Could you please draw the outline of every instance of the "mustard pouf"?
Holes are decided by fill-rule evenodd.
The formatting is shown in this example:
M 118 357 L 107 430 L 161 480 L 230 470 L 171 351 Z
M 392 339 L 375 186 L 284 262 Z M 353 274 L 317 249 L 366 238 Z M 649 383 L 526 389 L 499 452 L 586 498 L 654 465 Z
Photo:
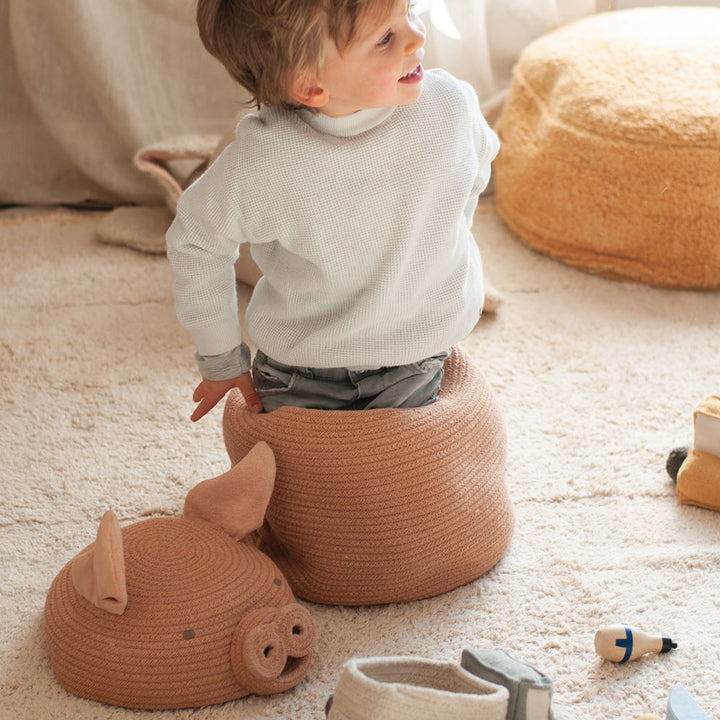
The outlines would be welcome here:
M 527 245 L 556 259 L 592 273 L 665 287 L 717 289 L 720 283 L 720 9 L 707 7 L 655 7 L 599 14 L 564 27 L 537 40 L 527 47 L 515 67 L 510 92 L 496 127 L 503 146 L 494 164 L 497 209 L 509 226 Z

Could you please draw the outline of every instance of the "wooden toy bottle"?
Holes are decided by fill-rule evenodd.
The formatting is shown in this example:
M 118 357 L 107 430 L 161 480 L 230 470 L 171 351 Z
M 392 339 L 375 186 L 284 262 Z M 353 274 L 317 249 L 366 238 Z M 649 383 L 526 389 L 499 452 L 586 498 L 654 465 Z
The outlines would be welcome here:
M 643 631 L 624 624 L 614 624 L 600 628 L 596 633 L 594 642 L 596 652 L 603 658 L 614 662 L 623 663 L 637 658 L 649 652 L 665 653 L 678 646 L 669 637 L 649 635 Z

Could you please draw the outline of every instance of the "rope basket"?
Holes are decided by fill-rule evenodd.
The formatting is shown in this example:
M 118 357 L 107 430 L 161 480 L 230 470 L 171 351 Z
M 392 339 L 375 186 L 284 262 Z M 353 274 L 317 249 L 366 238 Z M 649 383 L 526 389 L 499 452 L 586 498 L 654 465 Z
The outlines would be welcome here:
M 257 533 L 258 547 L 277 563 L 298 597 L 323 604 L 362 605 L 409 601 L 438 595 L 472 581 L 491 569 L 505 554 L 513 531 L 514 513 L 505 482 L 506 437 L 502 416 L 485 377 L 461 349 L 455 348 L 446 362 L 439 400 L 423 408 L 332 411 L 284 407 L 270 413 L 256 414 L 247 409 L 240 391 L 232 391 L 225 406 L 224 429 L 226 448 L 234 464 L 257 442 L 263 440 L 274 450 L 277 466 L 275 488 L 266 513 L 264 526 Z

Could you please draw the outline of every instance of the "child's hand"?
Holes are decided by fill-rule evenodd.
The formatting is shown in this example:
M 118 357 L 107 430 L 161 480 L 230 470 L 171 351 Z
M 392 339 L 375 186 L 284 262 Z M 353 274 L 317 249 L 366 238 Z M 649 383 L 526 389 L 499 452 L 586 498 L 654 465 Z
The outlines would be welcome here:
M 221 381 L 215 381 L 204 379 L 196 388 L 193 395 L 193 400 L 199 403 L 190 418 L 193 422 L 197 421 L 213 408 L 233 387 L 239 388 L 247 404 L 252 411 L 260 413 L 264 409 L 255 389 L 250 371 L 238 377 Z

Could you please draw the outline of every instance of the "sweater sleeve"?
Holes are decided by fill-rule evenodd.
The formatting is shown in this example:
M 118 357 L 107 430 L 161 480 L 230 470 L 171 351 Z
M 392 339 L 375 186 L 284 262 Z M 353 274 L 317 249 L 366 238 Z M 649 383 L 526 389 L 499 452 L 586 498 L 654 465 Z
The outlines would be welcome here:
M 232 195 L 238 184 L 233 151 L 231 145 L 202 176 L 184 192 L 179 201 L 176 217 L 167 234 L 167 254 L 173 270 L 173 290 L 176 314 L 181 324 L 191 335 L 196 345 L 198 364 L 204 376 L 216 380 L 238 376 L 249 369 L 249 352 L 244 344 L 238 314 L 234 265 L 239 253 L 239 243 L 243 241 L 239 216 Z
M 463 83 L 468 99 L 468 108 L 473 129 L 474 142 L 479 164 L 475 187 L 478 195 L 485 190 L 490 180 L 491 170 L 491 165 L 498 153 L 500 148 L 499 139 L 487 122 L 480 109 L 478 96 L 473 88 L 466 83 Z
M 489 125 L 481 112 L 478 97 L 473 87 L 467 82 L 460 80 L 455 80 L 459 87 L 465 102 L 465 129 L 469 131 L 468 142 L 471 142 L 477 157 L 477 173 L 472 188 L 469 202 L 465 209 L 465 216 L 469 228 L 472 224 L 474 214 L 479 196 L 487 187 L 490 181 L 491 173 L 491 164 L 498 152 L 500 145 L 498 137 Z

